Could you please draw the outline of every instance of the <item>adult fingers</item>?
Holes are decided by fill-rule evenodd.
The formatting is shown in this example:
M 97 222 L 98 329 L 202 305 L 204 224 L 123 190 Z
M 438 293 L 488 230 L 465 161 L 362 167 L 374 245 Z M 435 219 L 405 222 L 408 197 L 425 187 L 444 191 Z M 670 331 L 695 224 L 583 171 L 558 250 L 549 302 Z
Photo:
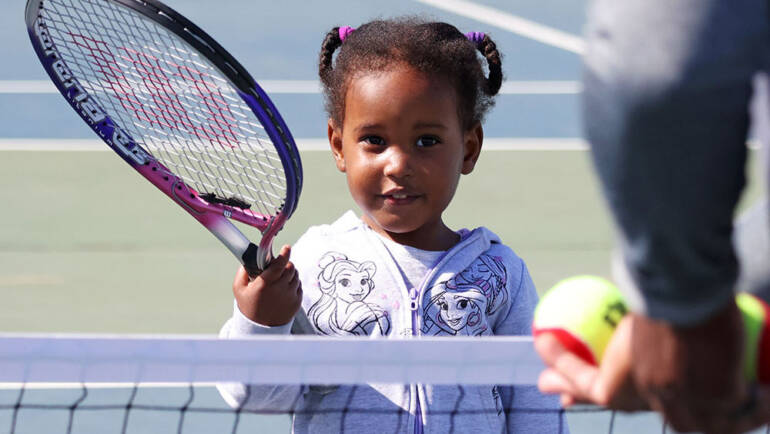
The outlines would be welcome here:
M 538 385 L 546 393 L 562 393 L 562 402 L 588 402 L 598 405 L 621 410 L 637 410 L 649 408 L 634 389 L 631 374 L 631 365 L 632 361 L 630 348 L 631 330 L 631 319 L 624 319 L 620 323 L 605 351 L 601 365 L 597 367 L 588 363 L 566 350 L 552 334 L 542 334 L 535 339 L 536 350 L 550 368 L 542 373 Z
M 587 363 L 564 348 L 555 336 L 546 332 L 535 339 L 535 349 L 549 368 L 541 374 L 538 385 L 544 393 L 556 393 L 570 395 L 578 401 L 591 402 L 590 392 L 599 374 L 598 368 Z
M 633 316 L 626 316 L 619 323 L 605 350 L 596 381 L 591 385 L 592 389 L 589 395 L 593 401 L 617 410 L 631 411 L 649 409 L 649 405 L 641 397 L 634 386 L 632 375 L 632 365 L 633 361 L 631 349 L 631 343 L 633 320 Z
M 770 423 L 770 386 L 755 386 L 750 389 L 750 393 L 746 400 L 740 409 L 734 414 L 729 427 L 721 431 L 728 433 L 741 433 L 756 429 Z
M 554 369 L 545 369 L 539 376 L 537 384 L 538 387 L 541 392 L 549 394 L 574 394 L 576 391 L 572 383 L 564 376 Z

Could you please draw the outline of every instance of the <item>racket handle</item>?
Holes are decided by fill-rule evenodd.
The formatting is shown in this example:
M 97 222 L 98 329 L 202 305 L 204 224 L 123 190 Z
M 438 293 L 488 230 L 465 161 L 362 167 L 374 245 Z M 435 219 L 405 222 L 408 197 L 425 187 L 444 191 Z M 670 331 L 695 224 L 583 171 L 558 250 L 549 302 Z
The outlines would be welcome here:
M 262 273 L 267 266 L 273 259 L 272 252 L 269 251 L 266 253 L 261 252 L 257 245 L 250 242 L 240 259 L 249 276 L 252 280 Z

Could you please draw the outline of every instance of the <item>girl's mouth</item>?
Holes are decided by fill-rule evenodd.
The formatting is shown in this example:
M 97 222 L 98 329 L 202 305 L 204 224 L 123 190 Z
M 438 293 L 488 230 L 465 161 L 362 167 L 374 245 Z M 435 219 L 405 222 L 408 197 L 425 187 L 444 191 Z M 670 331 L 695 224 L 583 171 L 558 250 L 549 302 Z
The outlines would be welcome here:
M 381 195 L 385 202 L 390 205 L 405 205 L 409 204 L 413 202 L 421 196 L 419 194 L 411 193 L 404 191 L 389 191 Z

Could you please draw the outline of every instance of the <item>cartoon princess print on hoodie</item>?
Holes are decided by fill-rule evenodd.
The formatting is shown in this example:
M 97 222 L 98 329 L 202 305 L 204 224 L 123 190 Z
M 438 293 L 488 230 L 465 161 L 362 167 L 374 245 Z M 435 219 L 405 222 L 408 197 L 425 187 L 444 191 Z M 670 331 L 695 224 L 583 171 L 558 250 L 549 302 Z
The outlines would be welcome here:
M 424 307 L 423 323 L 422 332 L 427 335 L 464 335 L 473 336 L 482 335 L 488 328 L 485 314 L 487 303 L 487 298 L 479 287 L 472 285 L 465 285 L 455 286 L 451 280 L 433 287 L 429 293 L 431 297 Z
M 349 259 L 343 254 L 335 252 L 329 252 L 322 256 L 319 262 L 320 272 L 318 276 L 318 281 L 322 296 L 311 307 L 308 312 L 308 317 L 320 333 L 327 335 L 387 335 L 390 330 L 390 320 L 386 312 L 377 305 L 364 301 L 374 288 L 373 276 L 377 270 L 374 262 L 368 261 L 360 263 Z
M 484 254 L 478 257 L 469 267 L 453 278 L 456 285 L 473 285 L 479 288 L 483 293 L 487 299 L 486 315 L 490 315 L 496 312 L 499 307 L 507 303 L 508 293 L 505 287 L 507 280 L 507 271 L 500 258 Z
M 423 333 L 429 335 L 464 335 L 475 336 L 482 335 L 489 327 L 487 318 L 507 302 L 508 294 L 506 287 L 507 271 L 500 259 L 483 253 L 471 265 L 451 279 L 433 287 L 426 293 L 424 305 L 424 322 L 422 328 Z

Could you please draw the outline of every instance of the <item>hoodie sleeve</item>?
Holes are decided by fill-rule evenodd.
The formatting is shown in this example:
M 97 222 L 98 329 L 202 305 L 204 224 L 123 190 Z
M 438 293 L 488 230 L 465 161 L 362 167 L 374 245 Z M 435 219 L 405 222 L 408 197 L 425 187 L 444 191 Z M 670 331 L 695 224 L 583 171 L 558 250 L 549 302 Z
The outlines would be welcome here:
M 538 300 L 538 296 L 534 284 L 524 261 L 511 252 L 511 257 L 507 262 L 507 277 L 506 288 L 508 292 L 508 310 L 493 324 L 493 331 L 495 335 L 531 335 L 534 310 Z
M 234 408 L 241 408 L 249 410 L 265 410 L 286 412 L 297 409 L 301 405 L 304 394 L 307 390 L 307 386 L 295 385 L 249 385 L 241 383 L 222 383 L 217 385 L 217 388 L 227 404 Z M 291 322 L 285 325 L 273 327 L 264 326 L 247 319 L 235 305 L 233 315 L 223 326 L 219 335 L 221 339 L 234 339 L 259 335 L 282 334 L 290 334 Z
M 218 390 L 229 406 L 236 408 L 243 408 L 249 410 L 267 410 L 281 412 L 290 412 L 301 408 L 308 385 L 249 385 L 241 383 L 223 383 L 217 385 Z M 224 325 L 221 329 L 219 335 L 221 339 L 235 339 L 260 335 L 289 335 L 293 321 L 281 326 L 265 326 L 252 321 L 242 314 L 234 301 L 233 315 Z M 308 232 L 295 243 L 292 252 L 292 260 L 300 274 L 300 278 L 304 287 L 307 275 L 302 271 L 309 269 L 304 264 L 308 256 Z

